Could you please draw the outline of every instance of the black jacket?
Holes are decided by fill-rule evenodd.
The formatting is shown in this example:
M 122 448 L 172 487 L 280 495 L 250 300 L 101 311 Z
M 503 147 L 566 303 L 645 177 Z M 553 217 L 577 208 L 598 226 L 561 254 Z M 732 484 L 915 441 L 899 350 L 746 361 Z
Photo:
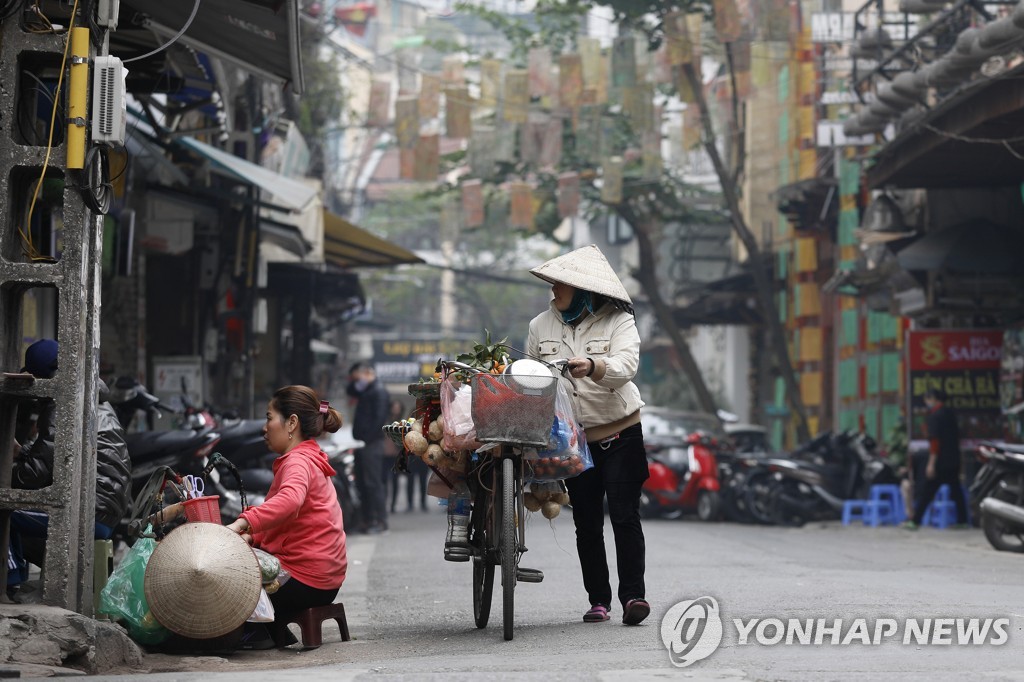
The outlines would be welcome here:
M 347 391 L 348 395 L 355 397 L 357 401 L 353 417 L 353 437 L 367 444 L 382 440 L 384 436 L 382 426 L 389 423 L 390 409 L 390 396 L 379 380 L 375 379 L 360 392 L 353 384 L 349 385 Z
M 938 440 L 938 452 L 936 462 L 936 468 L 944 471 L 959 470 L 961 465 L 960 438 L 958 425 L 956 416 L 953 410 L 943 405 L 928 413 L 926 420 L 927 435 L 930 440 Z
M 130 503 L 131 491 L 131 463 L 123 429 L 112 406 L 105 400 L 98 405 L 97 418 L 96 505 L 96 521 L 112 528 L 121 521 Z M 54 418 L 55 408 L 52 399 L 42 399 L 33 404 L 23 404 L 19 409 L 38 410 L 39 436 L 31 443 L 24 445 L 19 457 L 15 459 L 12 474 L 12 487 L 26 489 L 38 489 L 51 485 L 53 480 L 53 466 L 55 423 Z M 105 397 L 106 387 L 101 383 L 100 395 Z

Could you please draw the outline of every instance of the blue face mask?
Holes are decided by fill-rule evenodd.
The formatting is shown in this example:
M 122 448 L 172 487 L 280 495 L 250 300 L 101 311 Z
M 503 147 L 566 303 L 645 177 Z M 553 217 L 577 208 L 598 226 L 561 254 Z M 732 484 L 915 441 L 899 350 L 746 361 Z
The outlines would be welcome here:
M 567 324 L 571 323 L 579 318 L 585 310 L 593 314 L 593 306 L 591 293 L 587 291 L 577 289 L 569 306 L 566 311 L 561 311 L 563 321 Z
M 363 379 L 354 381 L 354 387 L 357 391 L 362 392 L 369 384 L 368 380 Z

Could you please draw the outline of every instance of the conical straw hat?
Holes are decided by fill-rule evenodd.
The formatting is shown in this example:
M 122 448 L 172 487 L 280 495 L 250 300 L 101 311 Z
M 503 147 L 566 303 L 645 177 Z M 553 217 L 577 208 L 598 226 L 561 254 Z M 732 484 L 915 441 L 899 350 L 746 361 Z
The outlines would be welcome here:
M 243 624 L 253 613 L 261 594 L 261 575 L 258 562 L 253 551 L 241 536 L 218 523 L 192 522 L 179 526 L 158 543 L 145 568 L 144 592 L 153 615 L 160 624 L 177 634 L 196 639 L 208 639 L 225 635 Z
M 529 271 L 534 275 L 548 282 L 565 284 L 580 289 L 596 293 L 631 304 L 631 300 L 623 285 L 600 249 L 596 245 L 591 244 L 548 261 Z

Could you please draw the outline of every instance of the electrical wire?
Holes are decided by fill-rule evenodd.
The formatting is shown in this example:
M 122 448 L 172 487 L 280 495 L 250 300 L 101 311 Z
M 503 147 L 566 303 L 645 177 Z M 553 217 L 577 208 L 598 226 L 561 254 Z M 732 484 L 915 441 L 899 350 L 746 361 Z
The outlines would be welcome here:
M 83 166 L 83 176 L 87 181 L 79 187 L 85 202 L 93 212 L 103 216 L 109 213 L 112 204 L 113 194 L 113 188 L 109 170 L 109 159 L 105 148 L 95 145 L 90 148 L 86 154 Z
M 143 55 L 122 60 L 124 64 L 145 59 L 166 49 L 176 42 L 190 27 L 198 12 L 201 0 L 195 0 L 191 13 L 183 27 L 169 40 L 155 49 Z
M 70 51 L 71 37 L 80 0 L 74 0 L 67 32 L 65 48 L 63 54 L 57 84 L 54 95 L 54 103 L 51 115 L 49 135 L 43 165 L 31 199 L 24 228 L 18 227 L 25 251 L 25 255 L 34 261 L 53 261 L 50 257 L 42 255 L 36 248 L 32 240 L 31 231 L 31 223 L 34 210 L 45 176 L 49 163 L 53 147 L 53 136 L 56 125 L 56 118 L 61 89 L 63 84 L 68 55 Z
M 15 15 L 19 9 L 24 3 L 23 0 L 2 0 L 0 3 L 0 23 L 5 20 Z

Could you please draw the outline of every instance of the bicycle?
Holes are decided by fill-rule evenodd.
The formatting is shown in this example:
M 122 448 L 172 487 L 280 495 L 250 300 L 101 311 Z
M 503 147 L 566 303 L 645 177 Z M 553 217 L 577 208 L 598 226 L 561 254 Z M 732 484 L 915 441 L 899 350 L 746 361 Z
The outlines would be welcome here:
M 468 541 L 473 569 L 473 608 L 476 627 L 483 630 L 488 624 L 492 600 L 495 568 L 500 565 L 503 597 L 503 634 L 506 641 L 513 640 L 515 588 L 518 582 L 542 583 L 543 573 L 539 570 L 520 567 L 519 562 L 525 551 L 525 513 L 523 485 L 526 469 L 525 449 L 547 446 L 554 414 L 554 400 L 557 378 L 553 373 L 546 383 L 543 376 L 532 376 L 527 386 L 516 385 L 515 373 L 495 375 L 455 361 L 439 360 L 438 369 L 444 379 L 457 370 L 468 374 L 473 391 L 473 414 L 478 440 L 492 446 L 478 449 L 470 463 L 467 479 L 472 501 L 468 531 Z M 564 374 L 566 363 L 549 365 Z

